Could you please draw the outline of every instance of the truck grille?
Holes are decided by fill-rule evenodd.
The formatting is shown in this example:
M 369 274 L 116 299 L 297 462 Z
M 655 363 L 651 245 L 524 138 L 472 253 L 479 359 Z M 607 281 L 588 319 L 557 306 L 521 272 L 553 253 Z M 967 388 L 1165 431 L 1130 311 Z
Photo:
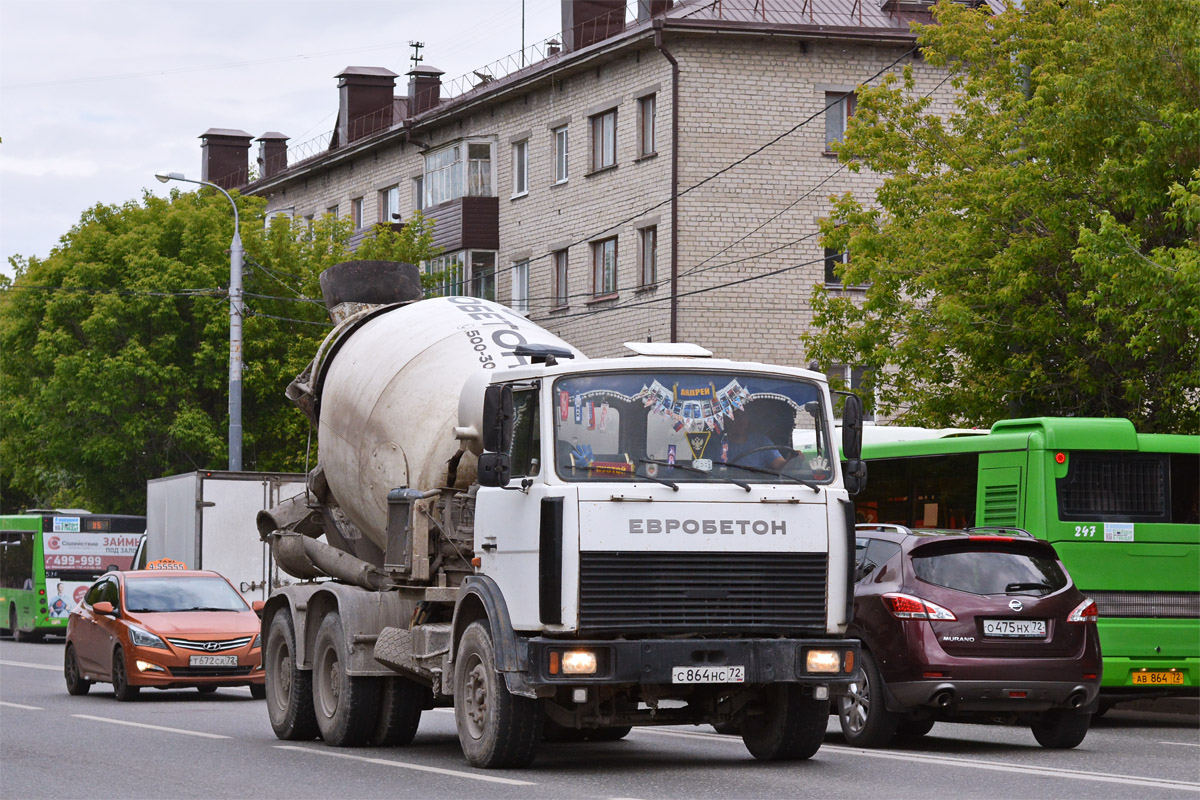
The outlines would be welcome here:
M 1093 600 L 1097 606 L 1099 617 L 1104 618 L 1189 618 L 1194 619 L 1200 616 L 1200 592 L 1118 591 L 1093 591 L 1083 590 L 1085 595 Z
M 826 629 L 826 555 L 819 553 L 749 553 L 589 552 L 580 552 L 580 629 L 588 631 L 620 631 L 626 633 L 778 633 Z

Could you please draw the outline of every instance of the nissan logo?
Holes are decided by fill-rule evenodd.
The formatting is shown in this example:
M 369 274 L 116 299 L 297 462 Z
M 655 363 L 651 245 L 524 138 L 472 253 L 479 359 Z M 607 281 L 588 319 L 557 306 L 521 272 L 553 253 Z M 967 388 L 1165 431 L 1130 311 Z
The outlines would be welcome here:
M 1009 601 L 1008 605 L 1013 611 L 1018 612 L 1022 610 L 1023 606 L 1019 599 L 1013 599 Z
M 204 644 L 204 649 L 207 651 L 215 651 L 219 649 L 219 643 L 215 641 L 209 641 Z M 1020 606 L 1019 602 L 1014 610 L 1020 610 Z

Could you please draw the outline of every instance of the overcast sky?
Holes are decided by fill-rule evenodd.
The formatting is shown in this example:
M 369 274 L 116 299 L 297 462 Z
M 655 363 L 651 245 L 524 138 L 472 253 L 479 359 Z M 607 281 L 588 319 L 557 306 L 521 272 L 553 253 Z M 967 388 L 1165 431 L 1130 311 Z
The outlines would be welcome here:
M 411 40 L 424 41 L 423 61 L 444 70 L 447 82 L 521 50 L 523 5 L 527 45 L 557 34 L 561 27 L 560 0 L 316 0 L 0 0 L 0 271 L 12 275 L 7 259 L 13 255 L 45 257 L 91 205 L 139 201 L 144 189 L 165 196 L 170 190 L 152 177 L 158 171 L 181 172 L 190 178 L 200 178 L 200 135 L 211 127 L 242 129 L 256 137 L 268 131 L 283 132 L 295 146 L 334 129 L 337 105 L 336 75 L 348 66 L 383 66 L 399 74 L 398 91 L 407 86 Z

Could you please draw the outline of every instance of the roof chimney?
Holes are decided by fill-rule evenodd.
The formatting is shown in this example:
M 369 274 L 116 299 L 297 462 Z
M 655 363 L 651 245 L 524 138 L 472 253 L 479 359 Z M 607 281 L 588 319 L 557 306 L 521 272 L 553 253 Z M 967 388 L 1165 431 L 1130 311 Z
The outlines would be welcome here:
M 287 160 L 287 136 L 277 132 L 267 132 L 257 139 L 259 143 L 259 150 L 258 161 L 260 178 L 268 178 L 285 171 L 288 165 Z
M 397 74 L 385 68 L 373 67 L 348 67 L 336 76 L 339 80 L 339 105 L 337 141 L 346 145 L 378 131 L 390 128 L 393 123 L 393 96 Z
M 652 17 L 661 15 L 673 7 L 673 0 L 637 0 L 637 22 L 644 22 Z
M 424 64 L 418 64 L 411 71 L 407 73 L 410 78 L 409 85 L 409 93 L 408 112 L 410 116 L 416 116 L 423 112 L 440 104 L 441 76 L 445 73 L 432 65 Z
M 621 32 L 625 26 L 625 0 L 562 0 L 562 24 L 565 50 L 579 50 Z
M 200 136 L 202 143 L 201 179 L 215 184 L 225 189 L 230 189 L 245 185 L 249 182 L 248 159 L 252 135 L 242 130 L 211 128 Z

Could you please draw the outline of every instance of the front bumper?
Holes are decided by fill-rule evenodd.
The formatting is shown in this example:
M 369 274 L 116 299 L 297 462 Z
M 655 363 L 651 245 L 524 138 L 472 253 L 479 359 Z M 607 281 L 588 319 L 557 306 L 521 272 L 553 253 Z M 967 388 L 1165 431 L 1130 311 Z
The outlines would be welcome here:
M 744 684 L 800 683 L 815 684 L 844 684 L 852 681 L 859 662 L 859 641 L 851 639 L 718 639 L 568 640 L 537 637 L 526 640 L 528 656 L 528 681 L 530 685 L 639 684 L 672 684 L 674 667 L 707 668 L 729 666 L 745 667 Z M 568 650 L 590 650 L 597 655 L 597 671 L 593 674 L 554 674 L 550 655 Z M 809 650 L 835 651 L 838 659 L 836 672 L 813 672 L 806 669 Z
M 265 679 L 260 649 L 255 649 L 246 654 L 239 654 L 237 667 L 206 668 L 194 668 L 190 666 L 186 655 L 181 656 L 155 648 L 138 647 L 131 648 L 127 656 L 127 667 L 130 685 L 145 687 L 166 688 L 209 686 L 219 687 L 242 686 L 264 683 Z M 141 668 L 139 661 L 159 668 Z

